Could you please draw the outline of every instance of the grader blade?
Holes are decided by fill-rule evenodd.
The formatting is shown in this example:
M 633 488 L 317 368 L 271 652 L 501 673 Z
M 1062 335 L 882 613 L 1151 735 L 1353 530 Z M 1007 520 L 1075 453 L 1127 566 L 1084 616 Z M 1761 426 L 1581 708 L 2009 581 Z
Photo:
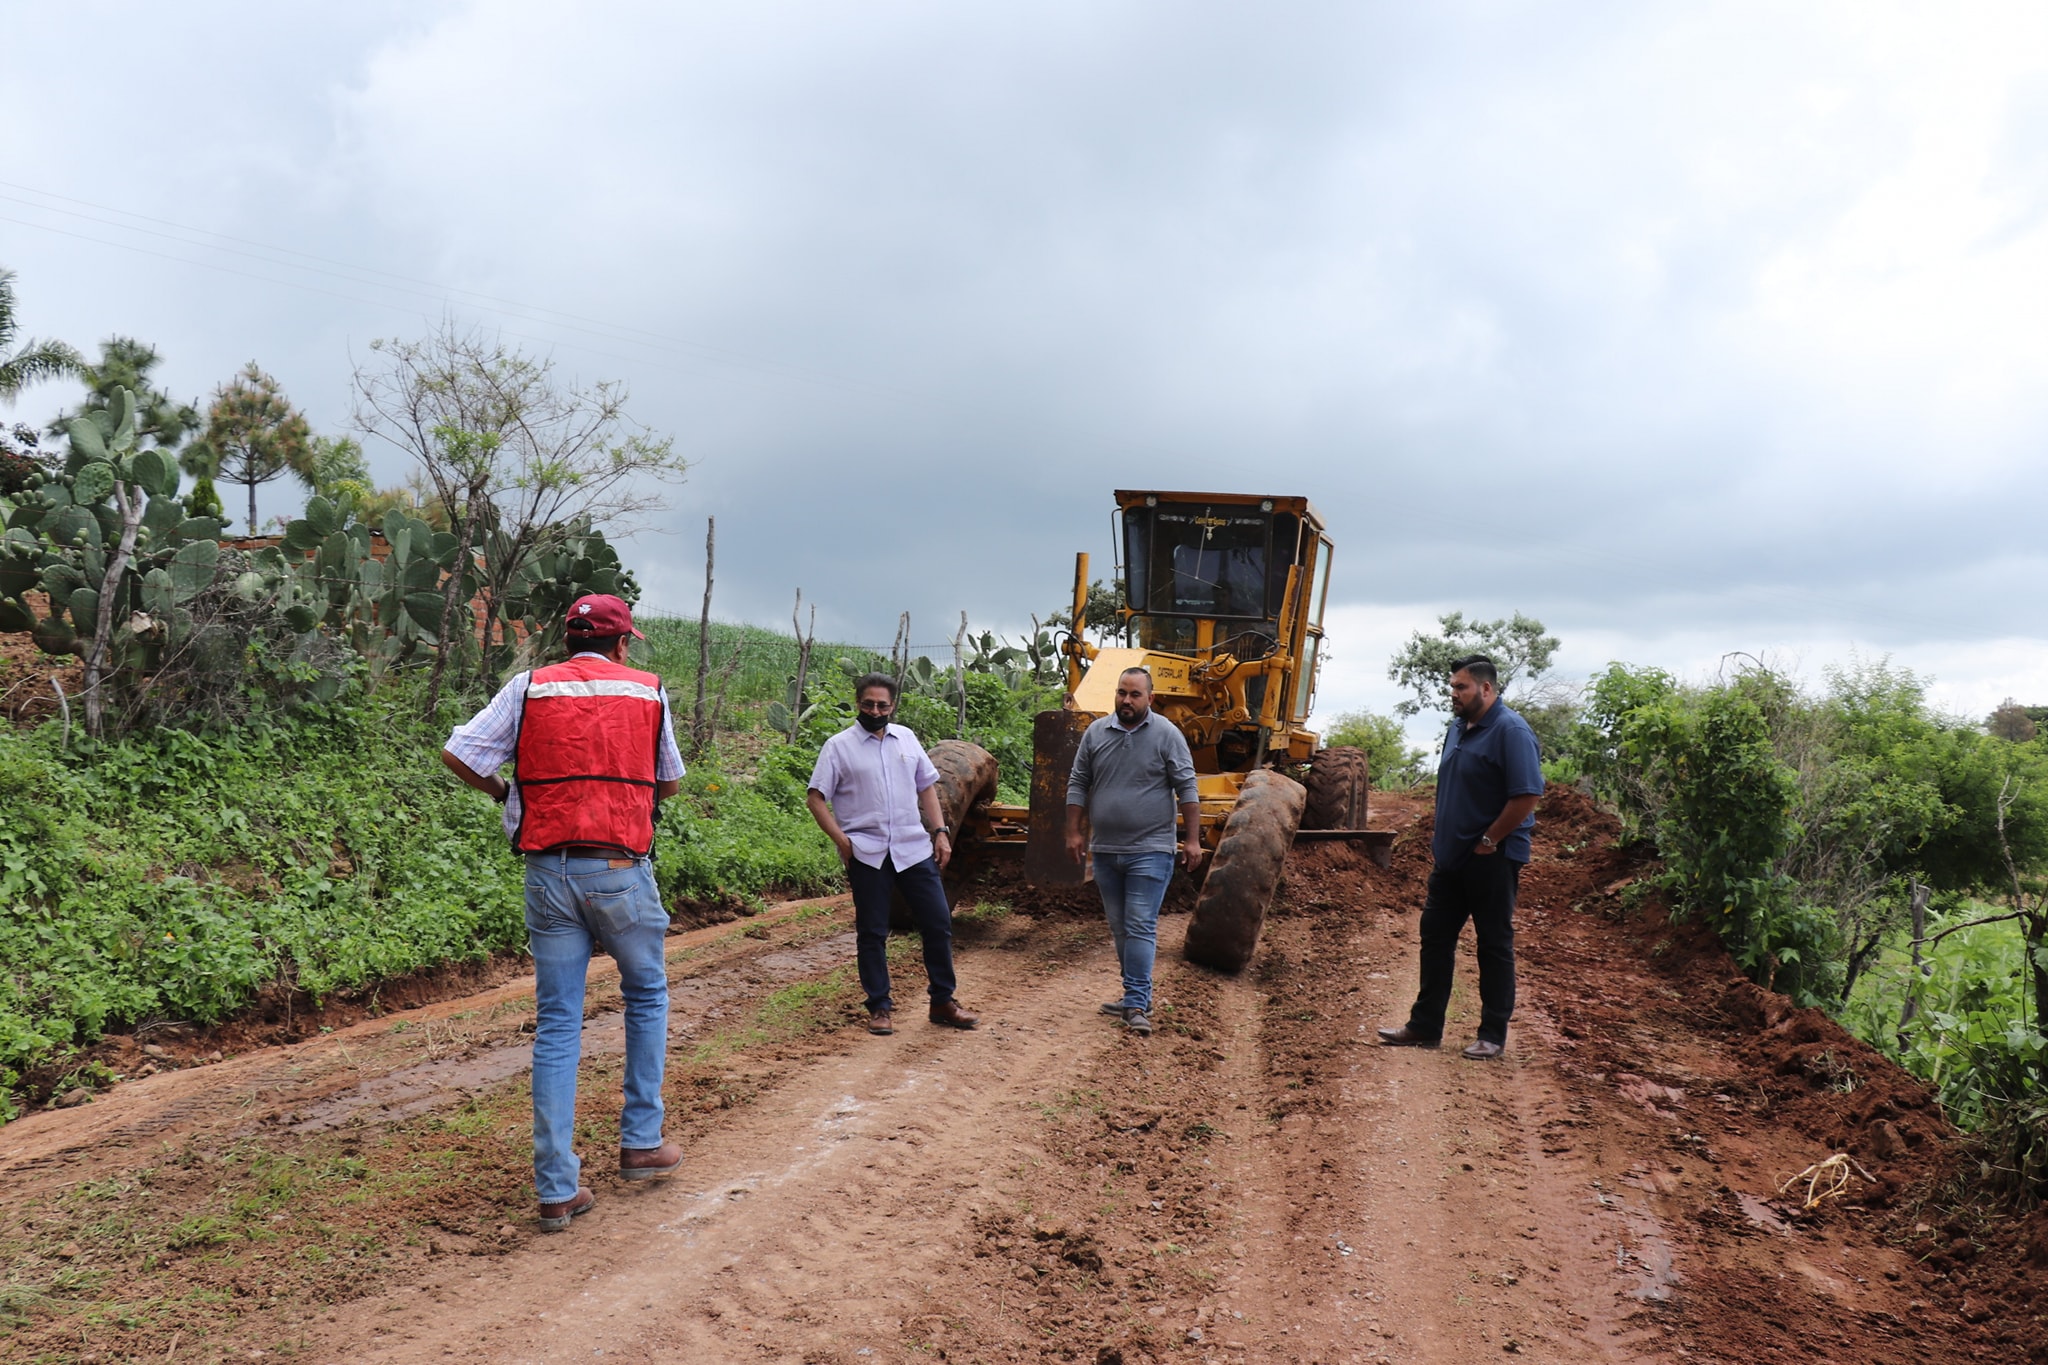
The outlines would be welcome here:
M 1070 858 L 1065 847 L 1066 795 L 1070 771 L 1082 736 L 1093 717 L 1086 713 L 1061 709 L 1038 713 L 1034 722 L 1034 761 L 1030 788 L 1029 825 L 1024 858 L 1024 871 L 1027 881 L 1037 886 L 1078 885 L 1086 880 L 1085 863 Z

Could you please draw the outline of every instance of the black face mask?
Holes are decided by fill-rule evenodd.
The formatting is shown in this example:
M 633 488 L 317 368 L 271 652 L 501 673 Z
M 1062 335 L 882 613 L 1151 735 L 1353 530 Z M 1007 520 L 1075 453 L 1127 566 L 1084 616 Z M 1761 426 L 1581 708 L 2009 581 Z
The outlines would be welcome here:
M 858 720 L 863 729 L 869 733 L 880 733 L 890 722 L 890 716 L 861 711 L 857 715 Z

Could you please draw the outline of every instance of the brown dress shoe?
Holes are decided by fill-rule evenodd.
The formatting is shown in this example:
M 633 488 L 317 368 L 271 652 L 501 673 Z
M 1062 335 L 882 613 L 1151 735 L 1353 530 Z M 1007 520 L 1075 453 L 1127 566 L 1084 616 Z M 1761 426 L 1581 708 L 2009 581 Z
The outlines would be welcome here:
M 1383 1046 L 1398 1047 L 1437 1048 L 1441 1043 L 1440 1037 L 1427 1036 L 1416 1032 L 1409 1026 L 1405 1024 L 1397 1028 L 1378 1027 L 1377 1033 Z
M 942 1001 L 934 1001 L 930 1008 L 929 1019 L 934 1024 L 959 1029 L 973 1029 L 978 1022 L 978 1016 L 965 1012 L 954 999 L 949 998 Z
M 542 1232 L 558 1232 L 569 1228 L 572 1219 L 589 1211 L 596 1202 L 594 1193 L 586 1187 L 579 1187 L 571 1201 L 552 1203 L 542 1202 L 539 1207 L 539 1225 Z
M 1480 1038 L 1462 1050 L 1462 1056 L 1468 1059 L 1479 1060 L 1498 1060 L 1503 1054 L 1504 1048 L 1503 1044 Z
M 654 1149 L 620 1149 L 619 1174 L 625 1180 L 644 1180 L 664 1177 L 674 1173 L 682 1165 L 683 1153 L 678 1143 L 666 1143 Z
M 893 1034 L 893 1018 L 891 1010 L 883 1010 L 871 1011 L 867 1025 L 868 1032 L 873 1035 L 884 1036 Z

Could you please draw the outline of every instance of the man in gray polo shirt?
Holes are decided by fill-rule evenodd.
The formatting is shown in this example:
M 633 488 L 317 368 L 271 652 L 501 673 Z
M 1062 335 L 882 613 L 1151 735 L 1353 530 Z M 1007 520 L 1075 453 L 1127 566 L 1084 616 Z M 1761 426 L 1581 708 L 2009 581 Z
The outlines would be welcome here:
M 1152 712 L 1152 679 L 1147 669 L 1133 668 L 1119 675 L 1114 714 L 1094 720 L 1082 737 L 1071 771 L 1067 795 L 1066 847 L 1076 862 L 1092 851 L 1095 879 L 1120 960 L 1123 994 L 1119 1001 L 1102 1005 L 1101 1012 L 1121 1017 L 1131 1033 L 1148 1035 L 1158 916 L 1177 858 L 1192 871 L 1202 862 L 1198 791 L 1189 746 L 1178 727 Z M 1176 853 L 1176 813 L 1185 831 Z M 1084 811 L 1091 831 L 1083 834 Z

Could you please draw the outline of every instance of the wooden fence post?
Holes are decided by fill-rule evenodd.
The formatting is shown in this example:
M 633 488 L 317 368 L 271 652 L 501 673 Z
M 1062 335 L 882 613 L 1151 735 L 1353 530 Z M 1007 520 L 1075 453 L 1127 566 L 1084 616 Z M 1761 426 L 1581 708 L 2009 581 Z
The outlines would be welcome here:
M 801 588 L 796 592 L 796 602 L 792 616 L 793 630 L 797 637 L 799 653 L 794 693 L 789 711 L 790 719 L 789 739 L 794 743 L 799 735 L 804 706 L 804 695 L 809 662 L 815 639 L 815 603 L 810 609 L 810 631 L 806 631 L 800 618 L 803 606 Z
M 968 628 L 968 615 L 962 610 L 959 630 L 954 640 L 956 683 L 959 689 L 959 702 L 956 738 L 964 739 L 967 719 L 967 700 L 966 672 L 964 662 L 964 645 Z
M 707 519 L 705 582 L 699 626 L 699 656 L 697 665 L 692 723 L 692 758 L 697 757 L 710 738 L 707 726 L 706 703 L 706 688 L 710 665 L 709 617 L 712 600 L 715 541 L 715 517 Z
M 1921 949 L 1925 937 L 1926 915 L 1931 889 L 1914 878 L 1910 883 L 1910 907 L 1912 923 L 1911 959 L 1912 977 L 1900 1015 L 1897 1038 L 1902 1055 L 1908 1047 L 1907 1028 L 1917 1013 L 1919 1002 L 1918 992 L 1920 980 L 1931 973 L 1931 964 L 1923 964 Z

